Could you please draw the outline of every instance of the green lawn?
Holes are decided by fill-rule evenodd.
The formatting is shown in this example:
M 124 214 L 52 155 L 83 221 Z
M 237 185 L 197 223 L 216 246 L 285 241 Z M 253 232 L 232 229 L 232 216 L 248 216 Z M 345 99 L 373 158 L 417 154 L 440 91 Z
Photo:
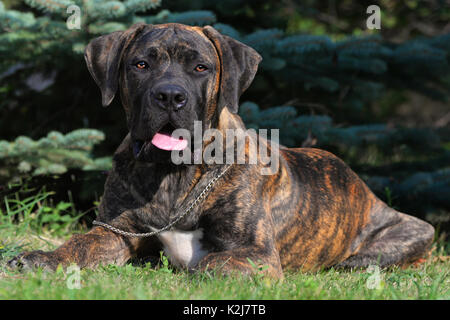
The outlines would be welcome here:
M 315 273 L 287 272 L 283 281 L 276 281 L 261 277 L 236 277 L 218 278 L 206 273 L 192 275 L 183 271 L 174 271 L 165 262 L 156 267 L 149 265 L 104 266 L 94 270 L 81 270 L 79 277 L 79 289 L 72 287 L 77 284 L 76 273 L 60 270 L 54 273 L 48 273 L 40 270 L 22 273 L 8 269 L 5 262 L 22 249 L 50 249 L 58 245 L 63 239 L 29 233 L 16 235 L 11 228 L 0 228 L 0 238 L 2 242 L 0 265 L 0 299 L 450 299 L 450 260 L 435 255 L 422 265 L 405 269 L 381 270 L 378 278 L 374 270 L 356 271 L 347 271 L 327 270 Z
M 129 264 L 123 267 L 105 266 L 92 270 L 81 270 L 78 279 L 76 273 L 60 270 L 54 273 L 50 273 L 39 270 L 23 273 L 7 268 L 6 262 L 21 251 L 38 249 L 45 250 L 52 250 L 69 238 L 71 233 L 85 231 L 77 222 L 80 213 L 75 212 L 71 204 L 63 203 L 54 206 L 47 202 L 45 193 L 20 200 L 17 194 L 9 200 L 4 197 L 6 211 L 0 211 L 0 299 L 450 299 L 450 258 L 444 254 L 449 250 L 442 244 L 435 243 L 433 255 L 423 264 L 405 269 L 396 268 L 389 270 L 382 270 L 377 274 L 376 270 L 345 271 L 332 269 L 313 273 L 285 272 L 285 279 L 276 281 L 261 276 L 247 277 L 234 276 L 222 278 L 213 276 L 209 273 L 191 274 L 184 271 L 176 271 L 171 268 L 164 257 L 157 266 Z M 77 282 L 79 278 L 79 288 L 74 288 Z

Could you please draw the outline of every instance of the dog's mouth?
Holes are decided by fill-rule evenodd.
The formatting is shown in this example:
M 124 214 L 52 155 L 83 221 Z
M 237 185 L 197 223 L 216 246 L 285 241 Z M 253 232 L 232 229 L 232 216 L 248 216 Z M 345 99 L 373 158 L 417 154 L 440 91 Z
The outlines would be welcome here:
M 172 134 L 176 129 L 171 123 L 167 123 L 153 136 L 151 140 L 146 141 L 140 140 L 135 140 L 133 146 L 133 151 L 135 156 L 137 156 L 141 153 L 145 146 L 151 144 L 158 148 L 163 150 L 170 151 L 177 150 L 177 151 L 185 149 L 187 147 L 188 141 L 182 137 L 178 138 L 173 137 Z

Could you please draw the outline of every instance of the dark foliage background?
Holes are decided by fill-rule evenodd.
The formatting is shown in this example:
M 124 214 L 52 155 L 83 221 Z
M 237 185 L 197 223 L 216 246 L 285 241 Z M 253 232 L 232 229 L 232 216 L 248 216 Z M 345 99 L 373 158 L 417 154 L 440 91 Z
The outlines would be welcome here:
M 346 161 L 369 185 L 379 197 L 398 209 L 426 219 L 439 228 L 444 239 L 450 224 L 450 112 L 448 100 L 450 85 L 450 6 L 448 1 L 440 0 L 381 1 L 249 0 L 210 1 L 204 0 L 134 0 L 114 1 L 92 0 L 4 0 L 0 5 L 0 136 L 0 181 L 2 196 L 11 193 L 7 183 L 22 181 L 13 188 L 21 189 L 25 180 L 28 186 L 43 186 L 56 191 L 55 202 L 67 198 L 68 190 L 79 211 L 91 208 L 100 195 L 111 155 L 126 133 L 123 111 L 117 98 L 107 109 L 101 107 L 99 91 L 86 69 L 82 52 L 88 41 L 98 35 L 125 28 L 137 21 L 152 23 L 175 22 L 197 25 L 213 25 L 222 32 L 251 45 L 261 53 L 264 59 L 253 84 L 241 99 L 241 115 L 250 128 L 279 128 L 283 144 L 291 146 L 309 146 L 323 148 L 333 152 Z M 82 11 L 81 30 L 67 30 L 65 22 L 68 16 L 66 9 L 69 4 L 78 4 Z M 381 30 L 367 30 L 367 6 L 377 4 L 381 9 Z

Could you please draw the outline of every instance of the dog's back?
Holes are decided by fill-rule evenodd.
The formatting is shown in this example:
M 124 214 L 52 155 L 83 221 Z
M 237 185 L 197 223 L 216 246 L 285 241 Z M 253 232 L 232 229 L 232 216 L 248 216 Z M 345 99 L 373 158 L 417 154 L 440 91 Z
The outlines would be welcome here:
M 311 269 L 317 267 L 341 266 L 360 267 L 378 263 L 384 266 L 411 262 L 421 256 L 427 249 L 433 238 L 434 230 L 428 223 L 396 211 L 377 198 L 361 179 L 341 160 L 332 154 L 323 150 L 310 148 L 281 148 L 281 165 L 279 173 L 284 179 L 271 178 L 272 181 L 281 181 L 277 195 L 272 198 L 272 213 L 276 228 L 277 244 L 279 248 L 282 267 Z

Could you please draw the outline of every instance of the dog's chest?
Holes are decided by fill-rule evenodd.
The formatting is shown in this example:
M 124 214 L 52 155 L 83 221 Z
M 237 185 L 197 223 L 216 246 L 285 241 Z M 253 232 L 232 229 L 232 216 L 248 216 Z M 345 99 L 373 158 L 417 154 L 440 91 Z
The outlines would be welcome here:
M 202 244 L 201 241 L 203 237 L 203 229 L 198 229 L 193 231 L 165 231 L 159 234 L 158 236 L 164 247 L 164 251 L 168 256 L 170 261 L 175 265 L 183 268 L 187 267 L 188 268 L 194 267 L 208 252 L 202 248 Z

